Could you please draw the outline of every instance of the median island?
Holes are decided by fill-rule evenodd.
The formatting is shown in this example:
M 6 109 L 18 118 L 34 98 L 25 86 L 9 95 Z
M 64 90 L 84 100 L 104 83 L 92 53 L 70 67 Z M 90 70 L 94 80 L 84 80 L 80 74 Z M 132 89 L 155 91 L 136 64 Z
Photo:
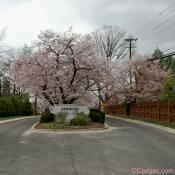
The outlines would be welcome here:
M 96 129 L 104 129 L 106 128 L 104 124 L 105 120 L 105 113 L 97 109 L 92 109 L 88 110 L 81 106 L 82 107 L 78 107 L 74 108 L 76 107 L 72 105 L 68 107 L 66 107 L 60 106 L 56 108 L 51 110 L 51 112 L 46 112 L 42 114 L 39 122 L 35 127 L 35 129 L 43 130 L 47 129 L 52 130 L 76 130 L 89 129 L 87 130 Z

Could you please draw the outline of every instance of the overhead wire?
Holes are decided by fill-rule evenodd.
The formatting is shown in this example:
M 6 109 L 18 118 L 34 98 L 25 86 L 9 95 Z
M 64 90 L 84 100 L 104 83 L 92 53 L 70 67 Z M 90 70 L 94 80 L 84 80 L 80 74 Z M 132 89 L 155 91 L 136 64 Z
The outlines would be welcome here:
M 172 3 L 167 6 L 169 7 L 167 7 L 161 11 L 158 15 L 154 17 L 149 21 L 141 27 L 140 28 L 137 32 L 138 34 L 139 30 L 141 32 L 137 35 L 139 40 L 141 40 L 141 43 L 145 41 L 145 40 L 150 38 L 150 35 L 154 34 L 156 35 L 163 32 L 166 33 L 174 29 L 175 28 L 175 24 L 171 25 L 174 18 L 175 14 L 173 14 L 175 11 L 175 2 Z M 160 31 L 157 29 L 161 29 L 162 26 L 166 26 L 161 30 Z M 167 51 L 166 52 L 173 49 L 169 48 L 165 50 Z M 169 25 L 164 25 L 165 23 Z
M 173 29 L 171 28 L 175 26 L 175 24 L 171 25 L 171 22 L 169 25 L 168 23 L 169 21 L 172 22 L 172 19 L 175 19 L 172 17 L 175 17 L 175 14 L 172 14 L 174 15 L 168 17 L 167 19 L 166 17 L 163 21 L 159 21 L 159 22 L 154 25 L 156 26 L 153 26 L 148 30 L 144 32 L 138 36 L 139 39 L 147 37 L 151 34 L 149 33 L 153 34 L 159 32 L 158 33 L 168 30 L 166 29 Z M 158 28 L 159 29 L 162 29 L 160 28 L 164 25 L 162 24 L 168 24 L 166 27 L 165 29 L 158 32 Z M 174 10 L 175 12 L 175 9 Z M 170 25 L 172 26 L 169 26 Z
M 168 13 L 170 13 L 175 10 L 175 9 L 170 9 L 175 5 L 175 1 L 173 4 L 172 2 L 169 6 L 168 4 L 168 7 L 161 11 L 158 15 L 154 17 L 141 27 L 140 28 L 140 29 L 136 31 L 136 35 L 138 32 L 140 36 L 140 33 L 142 33 L 146 31 L 151 27 L 156 24 L 157 21 L 161 21 L 160 20 L 168 15 L 170 14 Z
M 159 60 L 165 58 L 170 57 L 175 55 L 175 52 L 170 52 L 172 53 L 165 54 L 160 57 L 156 57 L 158 58 L 154 57 L 148 59 L 146 60 L 152 61 Z

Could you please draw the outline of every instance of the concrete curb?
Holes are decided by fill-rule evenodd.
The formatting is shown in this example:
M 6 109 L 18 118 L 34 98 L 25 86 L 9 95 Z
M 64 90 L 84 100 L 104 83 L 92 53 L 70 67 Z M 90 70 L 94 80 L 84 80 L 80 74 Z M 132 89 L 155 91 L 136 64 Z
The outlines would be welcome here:
M 161 129 L 162 130 L 170 133 L 175 134 L 175 129 L 170 128 L 159 125 L 149 123 L 145 122 L 132 119 L 127 119 L 120 117 L 107 115 L 107 117 L 112 118 L 116 118 L 126 121 L 133 123 L 140 124 L 145 126 L 149 126 L 157 129 Z
M 30 116 L 28 117 L 21 117 L 13 119 L 9 119 L 0 121 L 0 125 L 11 123 L 22 120 L 33 118 L 38 117 L 36 116 Z
M 110 130 L 114 128 L 112 127 L 111 127 L 106 124 L 105 123 L 105 127 L 104 128 L 100 128 L 84 129 L 69 129 L 65 130 L 61 129 L 54 129 L 56 130 L 50 129 L 36 129 L 35 127 L 38 123 L 38 122 L 34 124 L 30 129 L 31 132 L 36 133 L 56 133 L 65 134 L 69 134 L 84 133 L 90 133 L 99 132 L 103 132 L 110 131 Z

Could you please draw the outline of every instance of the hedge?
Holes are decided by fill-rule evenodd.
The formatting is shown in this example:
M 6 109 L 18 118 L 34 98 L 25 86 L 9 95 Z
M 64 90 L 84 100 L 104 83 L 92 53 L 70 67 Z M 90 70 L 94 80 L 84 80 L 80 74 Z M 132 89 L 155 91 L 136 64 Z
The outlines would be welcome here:
M 8 116 L 19 115 L 31 115 L 32 113 L 32 106 L 30 102 L 23 99 L 19 97 L 0 97 L 0 117 Z
M 55 119 L 55 115 L 53 113 L 49 113 L 45 112 L 44 114 L 43 112 L 40 118 L 40 123 L 46 123 L 53 122 Z
M 89 116 L 92 122 L 96 122 L 103 123 L 105 122 L 105 113 L 97 109 L 90 109 L 90 111 Z
M 72 126 L 85 126 L 89 124 L 90 122 L 90 118 L 86 115 L 83 113 L 77 113 L 76 117 L 72 119 L 71 119 L 69 124 Z

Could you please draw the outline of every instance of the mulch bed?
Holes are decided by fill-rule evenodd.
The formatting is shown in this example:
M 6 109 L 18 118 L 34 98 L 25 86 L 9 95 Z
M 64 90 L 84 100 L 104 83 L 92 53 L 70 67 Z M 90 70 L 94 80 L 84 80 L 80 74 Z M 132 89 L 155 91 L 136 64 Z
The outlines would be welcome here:
M 92 129 L 105 128 L 104 124 L 100 123 L 91 122 L 90 125 L 86 126 L 82 126 L 78 128 L 66 128 L 64 129 L 68 130 L 71 129 L 69 130 L 76 129 Z M 44 124 L 38 123 L 35 127 L 35 129 L 49 129 L 43 125 Z

